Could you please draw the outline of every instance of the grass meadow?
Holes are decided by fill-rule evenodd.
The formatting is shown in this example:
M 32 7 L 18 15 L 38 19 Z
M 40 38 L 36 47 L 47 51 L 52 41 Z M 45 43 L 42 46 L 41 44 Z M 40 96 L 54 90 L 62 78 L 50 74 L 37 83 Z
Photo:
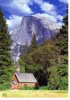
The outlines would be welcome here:
M 66 90 L 7 90 L 3 91 L 0 91 L 0 98 L 39 98 L 37 97 L 44 98 L 67 98 L 68 96 L 68 91 Z

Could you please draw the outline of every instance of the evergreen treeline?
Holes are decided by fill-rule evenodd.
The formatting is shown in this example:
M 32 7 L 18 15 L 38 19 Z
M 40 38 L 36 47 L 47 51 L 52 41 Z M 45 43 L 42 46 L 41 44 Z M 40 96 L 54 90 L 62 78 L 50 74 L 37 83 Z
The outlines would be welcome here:
M 57 34 L 56 38 L 46 41 L 44 37 L 43 39 L 43 43 L 42 45 L 38 45 L 37 43 L 35 34 L 34 34 L 31 44 L 31 46 L 27 46 L 27 51 L 24 56 L 23 54 L 20 58 L 20 66 L 22 66 L 21 69 L 22 72 L 30 72 L 34 73 L 34 74 L 38 81 L 40 86 L 47 86 L 48 89 L 56 90 L 61 89 L 63 90 L 68 89 L 68 14 L 66 11 L 66 14 L 63 19 L 64 24 L 60 30 L 59 31 L 58 36 Z
M 11 77 L 13 70 L 13 65 L 11 68 L 12 62 L 10 50 L 11 40 L 9 34 L 8 35 L 8 30 L 5 18 L 2 11 L 0 9 L 0 89 L 5 88 L 5 89 L 9 87 L 11 82 Z

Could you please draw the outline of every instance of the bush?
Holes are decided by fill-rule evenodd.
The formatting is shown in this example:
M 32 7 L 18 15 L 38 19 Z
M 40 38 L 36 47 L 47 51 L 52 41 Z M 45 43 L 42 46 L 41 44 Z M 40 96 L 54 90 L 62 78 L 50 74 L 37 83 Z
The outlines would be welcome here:
M 0 90 L 8 90 L 10 86 L 9 85 L 8 83 L 4 83 L 6 84 L 1 84 L 0 86 Z
M 49 68 L 48 69 L 48 77 L 49 75 L 48 80 L 48 89 L 51 90 L 67 90 L 68 88 L 68 65 L 66 64 L 62 64 L 58 66 L 53 66 Z
M 51 90 L 58 90 L 59 86 L 59 78 L 58 69 L 57 71 L 58 67 L 57 66 L 53 66 L 49 68 L 48 69 L 48 76 L 49 74 L 48 81 L 48 89 Z
M 22 90 L 34 90 L 36 88 L 28 86 L 25 84 L 24 86 L 19 89 Z
M 62 90 L 67 90 L 68 88 L 68 64 L 62 64 L 62 65 L 58 67 L 59 76 L 60 78 L 59 83 L 60 81 L 60 85 L 59 89 Z
M 41 90 L 48 90 L 48 87 L 46 86 L 42 86 L 38 89 Z

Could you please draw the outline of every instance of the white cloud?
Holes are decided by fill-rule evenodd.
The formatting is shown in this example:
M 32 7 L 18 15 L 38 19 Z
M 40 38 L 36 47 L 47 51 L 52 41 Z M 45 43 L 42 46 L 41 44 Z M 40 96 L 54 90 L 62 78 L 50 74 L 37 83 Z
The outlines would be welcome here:
M 34 2 L 38 4 L 42 11 L 49 14 L 56 15 L 56 11 L 57 13 L 55 5 L 48 2 L 46 2 L 42 0 L 33 0 Z
M 66 3 L 67 5 L 68 1 L 69 0 L 59 0 L 59 2 Z
M 21 8 L 23 12 L 28 13 L 28 14 L 33 13 L 31 9 L 29 8 L 27 4 L 24 4 L 22 8 Z
M 19 1 L 14 0 L 10 5 L 11 8 L 14 9 L 19 13 L 22 12 L 20 13 L 32 14 L 33 12 L 29 6 L 27 5 L 31 3 L 31 0 L 27 0 L 23 1 L 25 0 L 21 1 L 23 0 L 17 0 Z
M 43 3 L 43 0 L 33 0 L 34 2 L 40 5 Z
M 33 12 L 31 8 L 30 9 L 29 5 L 32 4 L 32 0 L 12 0 L 12 1 L 8 3 L 9 2 L 5 3 L 4 4 L 5 0 L 4 2 L 0 4 L 1 6 L 5 7 L 5 10 L 10 12 L 12 14 L 32 14 Z
M 21 5 L 24 4 L 29 4 L 33 1 L 31 0 L 13 0 L 14 3 L 21 4 Z
M 56 7 L 52 4 L 51 4 L 48 2 L 44 2 L 39 5 L 42 11 L 49 14 L 54 15 L 58 14 L 56 13 L 57 11 L 56 12 Z
M 19 11 L 23 13 L 32 14 L 33 13 L 31 9 L 31 8 L 27 5 L 31 3 L 31 0 L 25 0 L 21 1 L 23 0 L 17 0 L 19 1 L 14 0 L 11 5 L 11 7 L 17 10 L 21 10 Z
M 54 5 L 49 3 L 50 2 L 45 2 L 41 5 L 41 9 L 47 12 L 48 11 L 54 10 L 55 9 Z
M 20 25 L 22 18 L 22 17 L 14 15 L 13 15 L 8 18 L 10 19 L 7 19 L 7 23 L 8 25 L 9 31 L 13 30 L 17 25 Z

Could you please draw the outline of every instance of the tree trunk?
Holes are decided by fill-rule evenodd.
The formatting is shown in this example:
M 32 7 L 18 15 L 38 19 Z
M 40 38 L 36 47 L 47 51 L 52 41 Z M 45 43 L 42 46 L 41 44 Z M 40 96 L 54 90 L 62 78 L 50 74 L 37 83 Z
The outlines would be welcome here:
M 61 58 L 60 53 L 57 52 L 57 63 L 59 66 L 61 62 Z

